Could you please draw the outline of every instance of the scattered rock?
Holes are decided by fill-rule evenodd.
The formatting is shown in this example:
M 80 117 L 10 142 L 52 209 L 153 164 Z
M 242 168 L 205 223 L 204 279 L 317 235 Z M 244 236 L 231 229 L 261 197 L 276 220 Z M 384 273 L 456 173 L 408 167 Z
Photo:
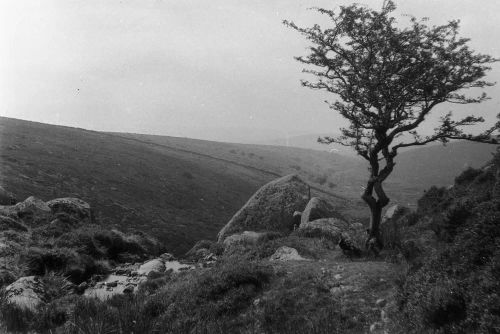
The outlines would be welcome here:
M 324 218 L 334 218 L 343 219 L 343 217 L 336 211 L 332 205 L 325 200 L 318 197 L 314 197 L 310 199 L 301 216 L 301 224 L 302 224 L 319 219 Z
M 337 275 L 334 275 L 334 277 L 337 281 L 338 280 L 342 279 L 342 276 L 339 274 L 335 274 Z
M 34 311 L 38 305 L 42 303 L 43 288 L 42 284 L 37 276 L 29 276 L 25 277 L 22 277 L 17 280 L 9 285 L 5 289 L 5 293 L 6 301 L 15 304 L 20 307 L 32 310 Z
M 292 231 L 294 222 L 293 215 L 295 211 L 301 211 L 305 206 L 308 200 L 309 192 L 309 186 L 301 179 L 296 175 L 289 175 L 284 177 L 277 179 L 261 187 L 236 214 L 231 219 L 218 234 L 218 241 L 221 242 L 229 235 L 242 232 L 246 230 L 288 232 Z
M 270 257 L 270 261 L 289 261 L 293 260 L 300 261 L 309 260 L 305 258 L 301 256 L 300 256 L 297 250 L 293 248 L 285 246 L 281 246 L 283 247 L 278 248 L 274 254 Z
M 151 272 L 153 271 L 160 272 L 160 273 L 165 271 L 166 267 L 165 268 L 165 263 L 160 259 L 154 259 L 149 261 L 148 261 L 141 265 L 137 271 L 138 275 L 147 275 Z

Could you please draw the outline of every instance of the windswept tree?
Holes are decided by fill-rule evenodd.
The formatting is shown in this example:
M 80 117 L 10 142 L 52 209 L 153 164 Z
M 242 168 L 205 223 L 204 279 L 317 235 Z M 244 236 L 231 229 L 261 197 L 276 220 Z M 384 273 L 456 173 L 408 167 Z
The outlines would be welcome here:
M 330 108 L 348 120 L 350 126 L 341 129 L 340 137 L 326 137 L 317 139 L 324 144 L 336 143 L 352 147 L 360 156 L 368 161 L 370 175 L 362 197 L 371 210 L 370 228 L 368 232 L 367 247 L 382 247 L 379 229 L 382 210 L 390 201 L 382 185 L 395 168 L 395 159 L 400 149 L 439 141 L 443 143 L 457 139 L 489 143 L 496 143 L 495 135 L 500 127 L 500 121 L 484 132 L 475 135 L 465 132 L 464 128 L 485 121 L 482 117 L 473 115 L 455 120 L 451 112 L 441 115 L 440 122 L 431 135 L 420 135 L 416 130 L 441 103 L 476 104 L 489 99 L 481 89 L 478 96 L 465 95 L 465 90 L 472 88 L 480 89 L 494 84 L 481 80 L 490 69 L 488 65 L 498 60 L 490 56 L 477 53 L 468 46 L 469 39 L 459 37 L 459 21 L 451 21 L 446 25 L 428 27 L 426 19 L 418 20 L 411 17 L 406 27 L 399 26 L 391 14 L 396 8 L 392 1 L 386 1 L 379 12 L 356 4 L 341 7 L 338 11 L 314 8 L 320 13 L 326 16 L 332 25 L 324 29 L 317 24 L 309 28 L 302 28 L 291 22 L 284 20 L 284 24 L 304 35 L 312 45 L 307 56 L 295 57 L 299 62 L 308 65 L 304 72 L 311 74 L 315 81 L 302 81 L 303 86 L 332 93 L 338 99 L 333 102 L 327 102 Z

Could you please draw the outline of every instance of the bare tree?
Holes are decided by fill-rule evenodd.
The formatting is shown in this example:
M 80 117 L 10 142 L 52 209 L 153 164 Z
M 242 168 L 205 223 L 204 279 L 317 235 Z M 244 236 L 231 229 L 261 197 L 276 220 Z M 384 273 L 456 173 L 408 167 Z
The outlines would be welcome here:
M 294 22 L 284 21 L 285 25 L 301 33 L 312 43 L 307 56 L 295 58 L 300 62 L 310 66 L 302 71 L 314 75 L 315 81 L 302 80 L 302 85 L 313 89 L 324 90 L 337 96 L 338 100 L 332 103 L 327 102 L 332 110 L 339 113 L 349 121 L 349 127 L 341 129 L 340 137 L 326 137 L 317 139 L 323 143 L 335 143 L 353 147 L 360 156 L 368 161 L 370 174 L 362 198 L 370 208 L 371 218 L 367 247 L 382 247 L 379 229 L 382 210 L 390 201 L 383 188 L 383 183 L 395 168 L 395 159 L 399 149 L 439 141 L 445 143 L 453 139 L 461 139 L 478 142 L 497 143 L 494 135 L 500 127 L 500 122 L 482 133 L 475 135 L 464 132 L 464 127 L 484 122 L 483 118 L 472 115 L 455 121 L 450 112 L 442 116 L 432 135 L 422 136 L 416 130 L 436 106 L 443 103 L 470 104 L 482 102 L 489 98 L 485 93 L 472 97 L 464 94 L 464 90 L 471 88 L 483 88 L 494 84 L 481 80 L 490 69 L 488 65 L 499 60 L 487 55 L 479 54 L 469 48 L 469 39 L 458 37 L 459 21 L 451 21 L 445 25 L 428 27 L 425 19 L 419 20 L 411 16 L 407 27 L 399 27 L 391 14 L 396 8 L 392 1 L 386 1 L 379 12 L 356 4 L 340 7 L 339 11 L 315 8 L 320 13 L 327 16 L 332 26 L 324 29 L 317 24 L 309 28 L 300 28 Z

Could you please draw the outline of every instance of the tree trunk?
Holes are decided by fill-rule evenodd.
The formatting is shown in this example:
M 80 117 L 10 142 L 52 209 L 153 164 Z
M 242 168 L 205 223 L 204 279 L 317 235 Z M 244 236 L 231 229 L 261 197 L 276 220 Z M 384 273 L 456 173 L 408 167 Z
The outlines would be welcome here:
M 377 201 L 376 205 L 370 207 L 371 214 L 370 221 L 370 227 L 368 233 L 367 239 L 365 245 L 366 248 L 376 251 L 373 247 L 376 246 L 378 250 L 382 250 L 383 244 L 380 232 L 380 225 L 382 217 L 382 206 Z
M 371 212 L 370 223 L 370 227 L 367 232 L 367 239 L 365 243 L 365 247 L 376 254 L 383 248 L 383 244 L 380 232 L 380 225 L 382 217 L 382 209 L 390 202 L 383 189 L 381 182 L 371 179 L 368 183 L 366 190 L 362 197 L 362 198 L 368 205 Z M 373 192 L 375 191 L 377 198 L 374 197 Z

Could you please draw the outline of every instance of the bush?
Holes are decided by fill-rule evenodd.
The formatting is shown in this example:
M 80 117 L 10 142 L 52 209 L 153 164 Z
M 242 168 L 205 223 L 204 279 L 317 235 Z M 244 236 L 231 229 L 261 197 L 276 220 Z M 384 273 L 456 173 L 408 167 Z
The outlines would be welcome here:
M 117 311 L 105 303 L 96 299 L 88 298 L 80 298 L 75 304 L 69 320 L 66 324 L 66 332 L 72 334 L 91 334 L 98 333 L 107 334 L 116 333 L 117 329 Z
M 399 290 L 399 303 L 409 330 L 418 333 L 435 331 L 441 333 L 500 333 L 500 284 L 498 280 L 500 273 L 500 204 L 498 201 L 471 202 L 476 189 L 471 188 L 449 204 L 444 226 L 447 233 L 446 244 L 434 255 L 425 254 L 427 258 L 421 256 L 420 259 L 425 259 L 421 267 L 410 271 Z
M 168 309 L 159 320 L 161 328 L 168 329 L 175 333 L 182 332 L 187 329 L 195 329 L 205 325 L 215 326 L 224 319 L 237 317 L 238 313 L 248 308 L 253 300 L 269 281 L 272 274 L 270 268 L 251 262 L 247 262 L 240 259 L 230 259 L 222 262 L 212 269 L 198 274 L 192 274 L 178 280 L 167 286 L 155 298 L 160 299 Z
M 30 247 L 25 254 L 25 260 L 27 264 L 27 275 L 43 275 L 49 272 L 60 272 L 64 270 L 72 257 L 76 256 L 73 250 L 65 248 L 47 249 L 36 247 Z
M 6 330 L 10 332 L 27 332 L 32 326 L 32 321 L 34 317 L 34 313 L 29 309 L 22 307 L 20 307 L 15 304 L 7 302 L 4 290 L 0 291 L 0 330 L 2 330 L 4 326 Z

